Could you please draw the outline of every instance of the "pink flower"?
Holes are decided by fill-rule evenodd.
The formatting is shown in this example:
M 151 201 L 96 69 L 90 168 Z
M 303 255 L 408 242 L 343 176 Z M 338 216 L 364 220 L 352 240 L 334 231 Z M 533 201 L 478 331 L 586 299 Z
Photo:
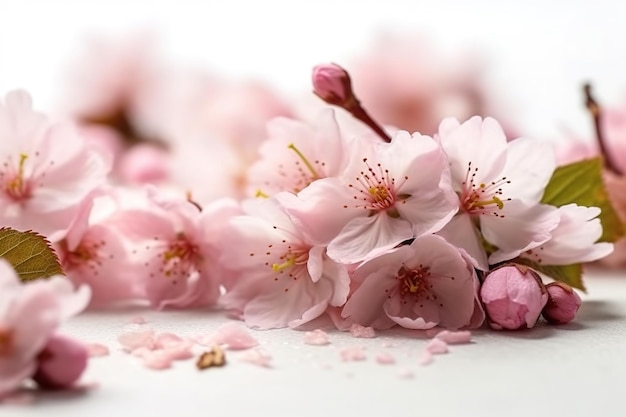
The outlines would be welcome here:
M 169 170 L 170 156 L 167 151 L 157 146 L 151 144 L 143 143 L 132 147 L 124 153 L 118 161 L 117 172 L 119 178 L 123 183 L 132 184 L 156 184 L 165 182 L 169 177 Z
M 533 328 L 540 314 L 548 299 L 548 295 L 538 274 L 526 267 L 521 265 L 506 264 L 491 271 L 487 274 L 480 290 L 480 295 L 486 310 L 490 326 L 496 330 L 507 329 L 514 330 L 522 328 Z
M 102 217 L 101 210 L 95 210 L 96 216 L 92 215 L 94 199 L 89 197 L 82 203 L 76 216 L 65 232 L 63 238 L 56 245 L 56 250 L 65 272 L 69 279 L 77 285 L 86 284 L 90 286 L 92 294 L 90 306 L 99 307 L 114 302 L 136 298 L 139 294 L 137 287 L 138 282 L 137 275 L 133 269 L 130 255 L 123 238 L 107 220 L 111 214 L 104 214 L 104 218 L 97 219 L 93 217 Z M 108 195 L 95 198 L 98 203 L 108 199 Z
M 596 243 L 602 234 L 602 226 L 598 217 L 601 210 L 596 207 L 587 207 L 569 204 L 558 208 L 560 219 L 558 226 L 551 233 L 551 238 L 540 246 L 523 252 L 520 256 L 527 258 L 544 265 L 564 265 L 588 262 L 602 258 L 613 252 L 613 244 L 604 242 Z
M 89 356 L 88 351 L 86 346 L 72 339 L 63 336 L 53 335 L 44 348 L 38 356 L 38 363 L 37 370 L 33 377 L 40 387 L 50 389 L 61 389 L 71 387 L 80 377 L 86 368 Z
M 454 330 L 471 324 L 476 306 L 475 302 L 477 277 L 459 251 L 439 236 L 427 235 L 416 239 L 411 245 L 406 245 L 390 250 L 386 253 L 365 262 L 357 268 L 353 275 L 358 287 L 350 297 L 344 307 L 342 316 L 347 317 L 362 325 L 382 329 L 398 324 L 403 327 L 414 329 L 426 329 L 439 326 Z
M 440 126 L 439 139 L 449 158 L 453 187 L 459 194 L 459 213 L 439 234 L 456 246 L 462 248 L 473 260 L 475 267 L 487 271 L 488 262 L 492 264 L 513 258 L 526 250 L 539 246 L 550 239 L 550 233 L 559 224 L 559 216 L 555 207 L 539 203 L 545 188 L 555 168 L 554 156 L 550 145 L 544 142 L 525 139 L 518 139 L 508 142 L 498 122 L 490 118 L 474 117 L 462 124 L 453 119 L 445 119 Z M 481 233 L 486 240 L 498 248 L 488 259 L 481 241 Z
M 351 160 L 344 174 L 338 178 L 327 178 L 313 182 L 298 194 L 299 204 L 289 205 L 288 210 L 314 239 L 320 242 L 328 242 L 328 256 L 337 261 L 348 264 L 364 260 L 371 251 L 389 249 L 406 240 L 440 230 L 456 213 L 457 197 L 450 185 L 446 157 L 439 145 L 430 137 L 398 131 L 391 143 L 375 143 L 356 140 L 352 143 Z
M 132 270 L 145 285 L 146 296 L 153 307 L 159 309 L 168 307 L 189 308 L 214 305 L 219 295 L 219 287 L 225 273 L 218 262 L 219 248 L 218 233 L 230 216 L 239 212 L 234 202 L 228 200 L 218 201 L 200 211 L 191 202 L 158 194 L 155 189 L 148 189 L 148 201 L 145 208 L 121 210 L 113 216 L 111 223 L 129 240 L 135 264 Z
M 172 121 L 168 131 L 172 139 L 171 179 L 191 191 L 196 201 L 207 203 L 221 197 L 240 199 L 246 195 L 247 185 L 247 169 L 259 158 L 259 146 L 267 138 L 266 123 L 276 117 L 290 117 L 292 112 L 283 99 L 267 86 L 260 82 L 218 79 L 191 81 L 190 91 L 181 93 L 179 97 L 168 98 L 175 106 L 171 111 L 165 112 Z M 173 89 L 181 83 L 186 83 L 185 79 L 175 79 Z
M 104 183 L 109 169 L 109 161 L 96 151 L 86 146 L 84 141 L 69 125 L 50 125 L 45 117 L 32 109 L 31 98 L 25 91 L 15 91 L 7 94 L 4 104 L 0 104 L 0 135 L 4 138 L 0 146 L 0 222 L 5 226 L 10 226 L 22 230 L 31 229 L 48 236 L 54 232 L 63 229 L 68 225 L 78 208 L 78 204 L 91 192 Z
M 226 231 L 223 237 L 224 252 L 221 260 L 235 275 L 224 283 L 228 291 L 222 300 L 225 307 L 241 312 L 243 320 L 250 326 L 263 329 L 289 326 L 297 327 L 323 314 L 328 306 L 340 306 L 345 302 L 349 289 L 349 278 L 345 267 L 334 262 L 325 255 L 325 248 L 314 243 L 309 236 L 294 224 L 278 202 L 297 197 L 285 192 L 276 198 L 248 201 L 245 208 L 248 215 L 231 218 L 230 229 Z
M 564 324 L 568 323 L 574 319 L 582 303 L 580 296 L 568 285 L 560 282 L 553 282 L 546 286 L 548 294 L 548 300 L 542 312 L 543 317 L 550 323 L 559 324 Z
M 57 327 L 66 319 L 81 311 L 89 301 L 89 289 L 83 285 L 75 293 L 70 283 L 63 277 L 59 276 L 24 284 L 20 282 L 13 268 L 4 260 L 0 260 L 0 398 L 19 387 L 23 380 L 33 376 L 36 371 L 38 356 L 48 343 Z
M 282 191 L 297 193 L 314 181 L 322 178 L 338 176 L 346 167 L 348 156 L 347 142 L 342 137 L 337 124 L 334 111 L 327 108 L 319 117 L 315 124 L 310 125 L 294 120 L 279 118 L 272 120 L 268 125 L 269 139 L 259 148 L 260 159 L 249 168 L 248 175 L 248 186 L 250 195 L 260 194 L 270 196 Z

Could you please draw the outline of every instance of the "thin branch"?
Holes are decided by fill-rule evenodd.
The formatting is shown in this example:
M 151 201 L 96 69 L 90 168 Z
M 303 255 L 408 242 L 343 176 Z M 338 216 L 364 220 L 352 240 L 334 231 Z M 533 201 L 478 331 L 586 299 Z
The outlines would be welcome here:
M 602 110 L 600 106 L 593 96 L 591 84 L 587 83 L 583 86 L 583 90 L 585 98 L 585 104 L 593 120 L 597 142 L 604 161 L 604 165 L 606 169 L 618 175 L 622 175 L 623 174 L 619 168 L 615 164 L 607 147 L 606 141 L 601 123 L 601 118 Z

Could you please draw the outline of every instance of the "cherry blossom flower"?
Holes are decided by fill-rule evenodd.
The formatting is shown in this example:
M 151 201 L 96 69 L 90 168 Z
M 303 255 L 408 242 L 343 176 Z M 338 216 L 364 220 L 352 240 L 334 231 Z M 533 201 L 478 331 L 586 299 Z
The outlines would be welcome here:
M 22 230 L 32 229 L 44 235 L 49 235 L 66 227 L 76 212 L 81 201 L 96 188 L 104 184 L 110 164 L 108 158 L 87 146 L 84 141 L 70 125 L 50 125 L 44 115 L 33 110 L 30 96 L 25 91 L 14 91 L 7 94 L 4 103 L 0 104 L 0 197 L 0 220 L 4 226 L 9 226 Z
M 99 212 L 95 216 L 91 216 L 94 203 L 94 198 L 87 198 L 81 205 L 75 218 L 64 233 L 64 237 L 56 244 L 56 250 L 65 272 L 69 279 L 76 284 L 86 284 L 90 286 L 92 293 L 90 307 L 100 307 L 118 301 L 133 299 L 138 297 L 141 293 L 138 288 L 139 281 L 134 270 L 123 238 L 112 225 L 106 222 L 107 215 L 102 219 L 97 219 Z M 109 196 L 102 196 L 97 199 L 105 199 Z
M 477 278 L 473 269 L 458 250 L 439 236 L 427 235 L 416 239 L 411 245 L 405 245 L 392 249 L 381 255 L 365 262 L 357 268 L 352 278 L 360 284 L 350 297 L 343 309 L 342 315 L 364 326 L 369 326 L 379 329 L 389 328 L 397 324 L 405 328 L 418 329 L 428 329 L 438 325 L 450 329 L 457 329 L 471 324 L 475 309 L 476 287 Z
M 491 118 L 474 117 L 461 124 L 454 119 L 446 119 L 441 124 L 438 137 L 449 158 L 453 186 L 459 195 L 459 213 L 440 234 L 452 243 L 466 251 L 477 268 L 484 270 L 488 269 L 486 254 L 481 243 L 480 232 L 489 243 L 499 249 L 489 257 L 488 262 L 493 264 L 512 258 L 527 250 L 540 245 L 550 239 L 550 232 L 559 224 L 559 216 L 555 207 L 539 203 L 545 188 L 555 168 L 554 156 L 550 145 L 544 142 L 521 138 L 508 142 L 498 122 Z
M 574 204 L 569 204 L 558 208 L 560 219 L 558 226 L 551 233 L 551 238 L 539 246 L 523 252 L 520 256 L 545 265 L 564 265 L 594 261 L 610 254 L 613 250 L 613 244 L 605 242 L 596 243 L 602 234 L 602 226 L 598 217 L 601 210 L 596 207 L 585 207 Z
M 334 262 L 325 255 L 325 247 L 316 244 L 292 222 L 279 202 L 296 196 L 285 192 L 278 198 L 248 201 L 245 207 L 247 215 L 234 217 L 230 222 L 230 228 L 223 237 L 224 246 L 230 249 L 223 253 L 222 262 L 233 271 L 233 277 L 225 282 L 227 291 L 222 300 L 224 306 L 241 312 L 243 320 L 251 327 L 264 329 L 290 326 L 295 327 L 310 321 L 323 314 L 328 306 L 340 306 L 345 302 L 349 289 L 349 277 L 345 267 Z
M 220 293 L 219 286 L 225 274 L 217 260 L 219 256 L 219 231 L 230 216 L 239 213 L 237 205 L 232 200 L 220 200 L 206 207 L 200 212 L 196 206 L 187 200 L 172 198 L 149 187 L 147 206 L 143 208 L 121 210 L 113 216 L 112 222 L 131 244 L 131 256 L 135 259 L 134 273 L 139 275 L 145 286 L 146 297 L 154 308 L 163 309 L 168 307 L 181 308 L 190 308 L 214 305 Z
M 22 284 L 10 264 L 3 259 L 0 260 L 0 398 L 19 387 L 23 380 L 33 376 L 37 369 L 37 356 L 45 347 L 59 325 L 66 319 L 80 312 L 88 303 L 90 292 L 86 286 L 81 286 L 75 293 L 71 284 L 64 277 L 56 276 L 49 279 Z
M 439 145 L 430 137 L 399 131 L 390 143 L 375 143 L 356 140 L 352 142 L 351 160 L 344 174 L 337 178 L 327 178 L 313 182 L 298 194 L 299 204 L 288 204 L 288 211 L 313 238 L 320 242 L 328 242 L 328 256 L 337 261 L 348 264 L 358 262 L 366 258 L 371 251 L 389 249 L 406 240 L 440 230 L 454 215 L 457 209 L 457 199 L 451 186 L 446 157 Z
M 270 196 L 282 191 L 297 193 L 314 181 L 322 178 L 338 176 L 346 167 L 347 161 L 347 143 L 342 137 L 332 109 L 326 109 L 319 117 L 315 124 L 310 125 L 294 120 L 283 118 L 274 119 L 268 125 L 269 139 L 259 148 L 260 159 L 249 168 L 248 175 L 248 186 L 250 195 L 263 195 Z

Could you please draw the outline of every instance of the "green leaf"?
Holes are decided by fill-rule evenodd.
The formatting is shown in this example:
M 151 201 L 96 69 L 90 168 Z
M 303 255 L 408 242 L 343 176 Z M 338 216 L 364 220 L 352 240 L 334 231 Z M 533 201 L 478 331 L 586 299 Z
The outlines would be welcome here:
M 598 207 L 602 210 L 599 218 L 603 227 L 603 233 L 599 241 L 614 242 L 624 235 L 624 227 L 610 201 L 602 178 L 602 158 L 593 158 L 584 160 L 559 167 L 555 171 L 546 188 L 541 202 L 559 207 L 571 203 L 589 207 L 594 206 Z
M 11 228 L 0 228 L 0 257 L 6 259 L 14 268 L 22 281 L 26 281 L 49 277 L 58 274 L 64 274 L 63 270 L 57 257 L 46 238 L 34 232 L 30 231 L 23 232 L 15 230 Z
M 582 264 L 560 265 L 542 265 L 525 258 L 517 258 L 509 262 L 512 262 L 525 265 L 543 274 L 558 281 L 565 283 L 572 287 L 585 291 L 586 290 L 582 280 Z

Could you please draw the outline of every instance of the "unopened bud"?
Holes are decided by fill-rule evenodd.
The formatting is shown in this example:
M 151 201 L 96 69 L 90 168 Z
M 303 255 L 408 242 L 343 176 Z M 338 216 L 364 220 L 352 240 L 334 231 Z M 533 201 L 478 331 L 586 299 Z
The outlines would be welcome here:
M 48 341 L 47 345 L 38 357 L 38 365 L 37 370 L 33 378 L 41 388 L 52 389 L 62 389 L 71 387 L 80 377 L 87 366 L 88 356 L 87 348 L 82 344 L 65 336 L 53 335 Z
M 542 312 L 543 317 L 549 322 L 555 324 L 566 324 L 574 319 L 582 303 L 580 296 L 568 285 L 560 282 L 553 282 L 546 286 L 548 293 L 548 301 Z
M 496 330 L 507 329 L 514 330 L 522 328 L 532 328 L 536 323 L 548 299 L 547 292 L 538 274 L 524 265 L 508 264 L 495 269 L 488 273 L 481 287 L 480 295 L 489 319 L 490 326 Z
M 354 100 L 350 76 L 346 70 L 339 66 L 331 63 L 318 65 L 313 68 L 312 81 L 314 89 L 314 93 L 327 103 L 343 107 L 351 100 Z

